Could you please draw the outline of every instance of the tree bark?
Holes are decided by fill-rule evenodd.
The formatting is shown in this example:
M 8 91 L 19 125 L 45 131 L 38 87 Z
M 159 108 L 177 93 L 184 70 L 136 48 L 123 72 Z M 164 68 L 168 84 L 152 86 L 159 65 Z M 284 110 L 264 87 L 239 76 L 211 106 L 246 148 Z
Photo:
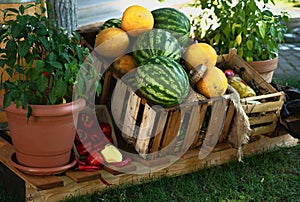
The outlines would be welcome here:
M 77 0 L 50 0 L 47 2 L 51 3 L 52 6 L 55 14 L 55 19 L 59 26 L 65 28 L 67 32 L 71 35 L 71 33 L 77 29 Z

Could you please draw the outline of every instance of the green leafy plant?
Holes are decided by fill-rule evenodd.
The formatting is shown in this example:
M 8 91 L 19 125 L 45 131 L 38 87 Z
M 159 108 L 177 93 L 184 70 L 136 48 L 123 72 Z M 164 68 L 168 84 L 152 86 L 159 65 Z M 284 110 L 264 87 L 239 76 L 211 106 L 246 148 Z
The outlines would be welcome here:
M 0 28 L 0 41 L 2 42 L 0 52 L 0 66 L 5 69 L 1 76 L 1 86 L 5 91 L 3 104 L 5 109 L 13 102 L 18 107 L 31 109 L 29 104 L 50 105 L 64 103 L 84 96 L 86 92 L 96 90 L 99 95 L 101 91 L 100 77 L 93 65 L 93 58 L 90 54 L 88 49 L 83 47 L 80 43 L 80 36 L 75 31 L 70 38 L 65 30 L 59 27 L 54 20 L 50 20 L 47 16 L 45 8 L 39 4 L 30 4 L 26 6 L 21 5 L 18 9 L 9 8 L 2 10 L 4 18 L 4 22 Z M 26 10 L 34 6 L 39 6 L 40 12 L 33 15 L 26 14 Z M 51 5 L 47 5 L 48 13 L 52 14 Z M 9 75 L 9 79 L 3 80 L 5 72 Z
M 248 61 L 254 61 L 270 59 L 274 58 L 278 53 L 278 48 L 279 44 L 284 42 L 284 35 L 287 31 L 286 23 L 288 22 L 289 16 L 284 11 L 279 15 L 273 14 L 267 7 L 269 0 L 247 0 L 243 1 L 221 0 L 214 0 L 200 1 L 194 0 L 194 2 L 189 5 L 190 7 L 201 8 L 203 12 L 196 16 L 192 16 L 193 20 L 192 24 L 195 29 L 195 39 L 209 43 L 214 47 L 215 47 L 219 54 L 227 54 L 231 48 L 236 48 L 239 56 Z M 207 30 L 204 30 L 202 25 L 205 14 L 206 15 L 209 23 L 215 18 L 217 22 L 217 26 L 209 25 Z M 273 0 L 269 1 L 274 4 L 275 4 Z M 211 13 L 207 12 L 208 10 L 213 12 Z

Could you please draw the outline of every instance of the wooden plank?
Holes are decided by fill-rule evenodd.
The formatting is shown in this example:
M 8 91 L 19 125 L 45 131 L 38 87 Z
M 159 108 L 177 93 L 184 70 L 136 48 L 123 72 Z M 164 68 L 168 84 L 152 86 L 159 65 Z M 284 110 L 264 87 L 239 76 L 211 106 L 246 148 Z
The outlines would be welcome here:
M 259 104 L 254 104 L 242 105 L 242 106 L 244 110 L 247 114 L 263 112 L 267 112 L 280 110 L 283 104 L 283 102 L 268 102 Z
M 152 132 L 152 130 L 155 126 L 154 127 L 155 122 L 155 118 L 157 113 L 156 111 L 152 109 L 152 107 L 147 104 L 146 104 L 144 109 L 142 121 L 139 128 L 138 132 L 137 139 L 135 146 L 136 151 L 145 159 L 149 150 L 149 144 Z
M 70 177 L 74 182 L 79 183 L 93 180 L 96 179 L 97 179 L 102 176 L 101 175 L 100 171 L 93 171 L 89 172 L 83 171 L 69 170 L 66 172 L 66 176 Z
M 251 128 L 252 129 L 252 133 L 250 134 L 255 135 L 261 135 L 269 133 L 274 133 L 277 126 L 277 123 L 273 123 L 271 124 L 266 126 L 262 126 Z
M 267 99 L 271 99 L 269 98 L 276 99 L 278 101 L 283 101 L 284 99 L 284 92 L 276 92 L 276 93 L 261 95 L 253 96 L 241 99 L 241 103 L 246 105 L 250 101 L 261 101 Z
M 189 120 L 188 125 L 184 139 L 182 148 L 184 151 L 190 148 L 198 134 L 200 133 L 199 129 L 200 129 L 202 123 L 200 122 L 199 122 L 201 115 L 201 105 L 195 105 L 191 107 L 190 117 Z
M 200 145 L 198 145 L 199 141 L 198 143 L 199 136 L 201 132 L 202 125 L 205 118 L 205 115 L 207 110 L 208 104 L 203 104 L 201 105 L 200 114 L 198 129 L 198 132 L 191 147 L 192 148 L 194 148 Z
M 267 93 L 276 93 L 277 91 L 275 88 L 268 83 L 247 63 L 236 54 L 234 54 L 234 58 L 235 59 L 231 60 L 233 66 L 234 66 L 240 69 L 240 68 L 244 68 L 244 70 L 241 76 L 246 82 L 254 80 L 257 85 L 258 83 L 260 87 L 266 90 Z M 231 49 L 230 51 L 232 51 Z
M 222 133 L 223 128 L 226 116 L 227 103 L 225 98 L 221 98 L 214 101 L 213 100 L 212 107 L 211 116 L 209 122 L 205 138 L 201 147 L 200 148 L 199 157 L 200 159 L 204 159 L 208 154 L 210 154 L 216 145 Z
M 110 165 L 104 167 L 104 170 L 109 172 L 110 173 L 114 175 L 119 175 L 123 173 L 131 173 L 135 171 L 136 171 L 137 167 L 136 165 L 131 164 L 121 167 L 117 167 Z
M 267 113 L 269 114 L 262 115 L 251 117 L 249 117 L 249 121 L 251 125 L 255 125 L 265 123 L 277 122 L 279 117 L 280 116 L 275 113 Z
M 129 95 L 128 100 L 123 100 L 128 103 L 127 104 L 124 120 L 122 129 L 122 133 L 126 135 L 127 138 L 136 138 L 135 129 L 136 129 L 138 112 L 139 112 L 140 102 L 141 101 L 140 97 L 136 95 L 133 91 L 128 91 Z M 118 105 L 113 106 L 116 107 L 118 107 Z
M 123 115 L 122 117 L 124 106 L 126 106 L 125 103 L 128 100 L 125 100 L 125 98 L 127 90 L 127 85 L 122 82 L 117 82 L 116 86 L 113 93 L 111 100 L 111 110 L 112 116 L 118 128 L 122 128 L 123 121 Z
M 180 129 L 179 131 L 183 119 L 183 115 L 184 113 L 181 108 L 170 112 L 169 115 L 167 123 L 166 128 L 164 135 L 164 139 L 163 139 L 161 152 L 163 156 L 165 155 L 174 153 L 174 151 L 176 144 L 178 135 L 180 131 Z
M 231 123 L 233 119 L 233 117 L 235 113 L 235 107 L 233 102 L 230 102 L 227 112 L 225 121 L 222 133 L 220 137 L 219 142 L 220 143 L 224 142 L 224 140 L 225 140 L 228 133 L 230 129 Z
M 111 71 L 106 71 L 104 75 L 104 79 L 103 83 L 102 90 L 100 97 L 100 104 L 107 104 L 109 96 L 108 94 L 109 92 L 111 81 L 112 75 Z
M 154 154 L 154 155 L 151 156 L 155 156 L 154 152 L 155 153 L 158 152 L 160 148 L 160 143 L 161 145 L 164 129 L 164 128 L 166 124 L 168 113 L 164 110 L 160 110 L 157 116 L 158 121 L 157 122 L 157 126 L 153 132 L 154 136 L 154 137 L 151 149 L 150 148 L 150 152 Z

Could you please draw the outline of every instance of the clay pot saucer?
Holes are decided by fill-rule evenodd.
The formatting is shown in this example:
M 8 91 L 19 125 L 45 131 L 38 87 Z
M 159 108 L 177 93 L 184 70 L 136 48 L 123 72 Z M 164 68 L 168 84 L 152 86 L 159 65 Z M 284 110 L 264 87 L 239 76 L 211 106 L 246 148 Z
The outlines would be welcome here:
M 77 162 L 74 156 L 72 154 L 72 156 L 69 163 L 65 165 L 56 167 L 47 168 L 29 167 L 19 164 L 16 158 L 16 154 L 14 153 L 13 153 L 10 158 L 10 161 L 13 166 L 18 169 L 24 173 L 32 175 L 53 175 L 62 173 L 76 165 Z

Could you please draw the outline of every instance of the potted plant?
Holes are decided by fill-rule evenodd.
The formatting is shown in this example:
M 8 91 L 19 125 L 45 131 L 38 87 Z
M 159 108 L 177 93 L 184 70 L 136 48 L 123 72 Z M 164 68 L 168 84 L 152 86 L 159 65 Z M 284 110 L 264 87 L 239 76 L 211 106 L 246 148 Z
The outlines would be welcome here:
M 8 126 L 11 133 L 12 141 L 15 148 L 17 161 L 21 164 L 28 167 L 59 167 L 68 164 L 76 132 L 77 115 L 85 106 L 87 97 L 86 92 L 101 92 L 101 85 L 99 82 L 100 75 L 93 66 L 93 57 L 89 54 L 89 50 L 80 45 L 80 36 L 75 31 L 70 38 L 66 31 L 57 25 L 54 20 L 50 20 L 46 16 L 46 11 L 52 14 L 51 5 L 48 5 L 47 9 L 41 5 L 40 8 L 41 12 L 33 15 L 24 14 L 26 10 L 38 4 L 31 4 L 24 6 L 22 5 L 17 9 L 8 8 L 2 11 L 4 16 L 3 23 L 0 28 L 0 40 L 2 44 L 0 51 L 0 65 L 10 78 L 1 81 L 1 87 L 5 91 L 1 103 L 6 111 L 8 120 Z M 9 17 L 14 16 L 15 21 Z
M 278 59 L 278 54 L 279 44 L 284 42 L 284 35 L 287 31 L 287 24 L 289 17 L 284 11 L 279 15 L 275 15 L 267 7 L 269 0 L 255 0 L 235 1 L 219 0 L 215 1 L 209 0 L 207 1 L 195 1 L 189 6 L 197 8 L 200 6 L 203 12 L 199 15 L 193 17 L 192 24 L 195 29 L 194 33 L 197 40 L 208 42 L 216 49 L 219 54 L 227 54 L 231 48 L 236 48 L 238 55 L 248 62 L 260 73 L 267 72 L 272 72 L 277 67 Z M 260 67 L 255 65 L 256 61 L 263 61 L 267 62 L 267 70 L 259 70 Z M 207 30 L 203 30 L 203 21 L 205 15 L 207 22 L 212 23 L 212 19 L 216 19 L 216 24 L 209 24 Z M 271 78 L 264 78 L 270 82 Z M 274 63 L 273 67 L 269 66 Z M 212 10 L 212 13 L 207 12 Z M 273 0 L 270 1 L 274 4 Z

